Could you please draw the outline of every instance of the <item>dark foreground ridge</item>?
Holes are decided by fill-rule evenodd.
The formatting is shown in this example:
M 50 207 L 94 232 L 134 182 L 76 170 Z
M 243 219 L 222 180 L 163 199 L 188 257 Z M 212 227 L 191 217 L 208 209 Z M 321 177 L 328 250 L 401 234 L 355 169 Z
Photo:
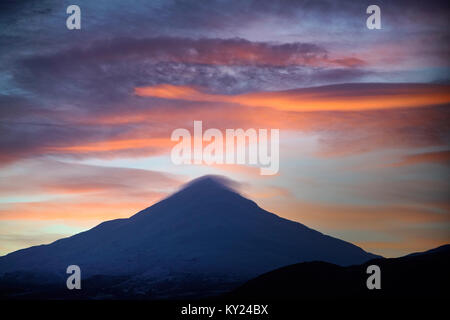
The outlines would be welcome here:
M 375 298 L 396 298 L 400 299 L 409 298 L 432 298 L 449 299 L 450 276 L 448 272 L 450 268 L 450 245 L 445 245 L 425 252 L 417 253 L 398 258 L 386 259 L 375 259 L 359 265 L 344 267 L 320 261 L 300 263 L 288 266 L 269 272 L 249 281 L 234 291 L 223 297 L 227 299 L 251 300 L 258 299 L 265 301 L 284 300 L 296 300 L 322 298 L 350 298 L 354 299 Z M 367 290 L 366 280 L 369 276 L 366 271 L 368 265 L 378 265 L 381 270 L 381 290 Z

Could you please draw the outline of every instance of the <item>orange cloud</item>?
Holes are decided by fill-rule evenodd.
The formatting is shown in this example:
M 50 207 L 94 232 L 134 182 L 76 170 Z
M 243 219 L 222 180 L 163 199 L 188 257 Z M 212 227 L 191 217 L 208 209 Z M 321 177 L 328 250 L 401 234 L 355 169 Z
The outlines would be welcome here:
M 70 181 L 64 184 L 54 183 L 45 183 L 40 187 L 44 193 L 55 194 L 61 195 L 62 194 L 79 194 L 88 193 L 103 192 L 109 190 L 111 190 L 113 186 L 109 184 L 105 183 L 87 182 L 74 182 Z
M 236 103 L 244 106 L 257 107 L 267 107 L 287 111 L 359 111 L 366 110 L 416 107 L 450 103 L 450 85 L 403 84 L 380 88 L 378 84 L 356 84 L 345 86 L 333 86 L 273 92 L 262 92 L 233 95 L 210 94 L 193 87 L 177 86 L 166 84 L 161 85 L 135 88 L 135 94 L 139 96 L 190 101 Z
M 293 131 L 319 136 L 316 155 L 330 157 L 367 152 L 384 148 L 408 148 L 415 147 L 446 146 L 448 129 L 448 112 L 445 106 L 355 111 L 328 111 L 306 112 L 287 111 L 271 108 L 256 108 L 232 104 L 178 101 L 179 105 L 159 106 L 146 109 L 130 110 L 121 114 L 104 115 L 88 120 L 91 125 L 96 125 L 93 121 L 119 127 L 125 124 L 134 124 L 125 137 L 105 137 L 105 143 L 87 143 L 59 148 L 46 149 L 58 154 L 71 153 L 77 156 L 92 156 L 104 158 L 117 157 L 138 157 L 167 152 L 175 144 L 169 139 L 172 129 L 185 128 L 192 130 L 193 120 L 202 120 L 205 128 L 280 128 L 282 132 Z M 161 123 L 160 127 L 155 128 L 154 123 Z M 145 135 L 154 138 L 144 139 Z M 150 146 L 154 140 L 155 148 Z M 108 151 L 99 152 L 95 149 Z M 130 148 L 134 146 L 142 148 Z M 128 140 L 132 141 L 129 145 Z
M 408 155 L 404 157 L 402 161 L 394 163 L 390 165 L 395 167 L 410 165 L 426 163 L 436 163 L 449 166 L 450 164 L 450 151 L 440 151 L 438 152 L 431 152 L 416 154 Z
M 420 207 L 412 205 L 381 205 L 377 206 L 363 205 L 348 205 L 334 204 L 330 205 L 318 203 L 301 202 L 294 207 L 287 207 L 285 216 L 291 219 L 299 221 L 311 227 L 339 230 L 359 230 L 374 231 L 386 230 L 390 228 L 424 224 L 431 223 L 450 223 L 450 212 L 440 213 L 435 210 L 433 206 L 425 207 Z
M 42 202 L 33 202 L 19 203 L 4 205 L 0 206 L 0 220 L 75 220 L 82 221 L 91 220 L 99 222 L 112 219 L 128 217 L 132 212 L 136 212 L 148 206 L 149 202 L 140 204 L 133 201 L 124 201 L 124 199 L 118 203 L 114 201 L 84 202 L 77 202 L 81 199 L 75 202 L 52 202 L 48 201 Z
M 167 147 L 171 139 L 165 138 L 149 138 L 147 139 L 139 139 L 117 140 L 109 140 L 90 143 L 85 144 L 81 145 L 58 147 L 50 147 L 46 148 L 47 151 L 52 152 L 69 152 L 79 153 L 94 152 L 117 151 L 131 149 L 144 148 Z
M 162 172 L 139 169 L 109 167 L 77 164 L 48 160 L 36 160 L 32 161 L 23 161 L 10 168 L 10 172 L 5 179 L 0 179 L 0 193 L 4 200 L 15 199 L 19 194 L 21 197 L 38 196 L 46 201 L 48 195 L 56 196 L 60 199 L 71 199 L 77 195 L 82 196 L 83 201 L 91 196 L 96 199 L 107 197 L 106 202 L 110 202 L 116 199 L 127 199 L 152 196 L 155 192 L 159 194 L 164 190 L 172 189 L 183 181 L 177 176 Z
M 383 148 L 447 146 L 449 105 L 432 105 L 447 100 L 449 86 L 439 85 L 399 84 L 348 84 L 278 92 L 264 92 L 231 96 L 206 93 L 192 87 L 161 85 L 152 87 L 136 88 L 136 95 L 161 97 L 167 100 L 154 100 L 147 106 L 142 98 L 138 105 L 125 108 L 116 106 L 101 114 L 68 116 L 63 120 L 71 128 L 81 128 L 70 134 L 45 126 L 33 128 L 32 133 L 27 131 L 8 141 L 0 158 L 0 163 L 4 165 L 21 159 L 44 155 L 52 155 L 76 158 L 97 158 L 104 159 L 145 157 L 167 153 L 174 144 L 170 139 L 171 132 L 177 128 L 191 128 L 193 120 L 203 120 L 204 128 L 279 128 L 285 132 L 289 130 L 316 135 L 318 144 L 317 155 L 329 157 L 366 152 Z M 381 110 L 371 109 L 376 107 L 385 108 Z M 309 106 L 302 101 L 310 101 Z M 339 110 L 348 108 L 356 110 Z M 413 106 L 418 108 L 405 108 Z

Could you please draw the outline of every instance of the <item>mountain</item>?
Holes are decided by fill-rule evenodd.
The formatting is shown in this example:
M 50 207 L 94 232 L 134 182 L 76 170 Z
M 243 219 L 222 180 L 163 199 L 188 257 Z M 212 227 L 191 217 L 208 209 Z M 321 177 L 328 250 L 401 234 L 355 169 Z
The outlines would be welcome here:
M 434 249 L 398 258 L 371 260 L 363 264 L 344 267 L 324 262 L 308 262 L 296 264 L 280 268 L 259 276 L 247 282 L 223 297 L 230 299 L 302 300 L 316 298 L 355 298 L 359 299 L 370 298 L 415 298 L 440 299 L 449 298 L 448 289 L 450 285 L 450 245 L 445 245 Z M 367 290 L 366 281 L 369 276 L 366 272 L 368 265 L 376 265 L 380 267 L 381 273 L 381 290 Z
M 323 234 L 298 223 L 277 216 L 260 208 L 256 203 L 241 196 L 233 187 L 233 182 L 219 176 L 206 176 L 193 181 L 176 193 L 127 219 L 118 219 L 104 222 L 89 230 L 47 245 L 36 246 L 14 252 L 0 258 L 0 280 L 10 288 L 16 283 L 39 285 L 44 283 L 48 286 L 56 283 L 65 289 L 66 267 L 73 264 L 80 266 L 83 281 L 99 275 L 119 291 L 156 297 L 172 297 L 179 294 L 196 295 L 200 292 L 212 294 L 214 290 L 223 291 L 265 272 L 294 263 L 319 260 L 344 266 L 361 263 L 377 257 L 350 243 Z

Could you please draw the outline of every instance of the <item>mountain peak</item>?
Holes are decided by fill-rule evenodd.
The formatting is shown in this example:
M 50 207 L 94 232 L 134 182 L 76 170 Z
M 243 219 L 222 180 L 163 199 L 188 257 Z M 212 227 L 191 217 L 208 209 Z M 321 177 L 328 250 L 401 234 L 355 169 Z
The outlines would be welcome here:
M 191 189 L 196 189 L 196 191 L 200 191 L 204 190 L 204 191 L 212 189 L 224 189 L 230 191 L 237 192 L 239 185 L 238 183 L 230 179 L 223 176 L 217 175 L 205 175 L 195 179 L 187 183 L 182 187 L 180 191 Z
M 156 208 L 163 208 L 168 213 L 174 213 L 183 211 L 188 204 L 189 207 L 196 206 L 196 207 L 213 206 L 210 211 L 217 213 L 217 208 L 213 207 L 217 205 L 222 209 L 224 204 L 230 205 L 245 202 L 253 203 L 253 202 L 241 196 L 237 190 L 239 186 L 239 183 L 220 175 L 206 175 L 195 179 L 185 184 L 176 192 L 159 202 L 139 212 L 132 217 L 134 218 L 138 218 L 146 216 Z
M 173 199 L 182 198 L 189 202 L 194 200 L 199 201 L 218 201 L 222 200 L 227 201 L 232 200 L 228 197 L 238 198 L 242 198 L 238 190 L 239 188 L 239 183 L 223 176 L 217 175 L 205 175 L 190 181 L 181 187 L 179 191 L 170 196 L 168 199 Z

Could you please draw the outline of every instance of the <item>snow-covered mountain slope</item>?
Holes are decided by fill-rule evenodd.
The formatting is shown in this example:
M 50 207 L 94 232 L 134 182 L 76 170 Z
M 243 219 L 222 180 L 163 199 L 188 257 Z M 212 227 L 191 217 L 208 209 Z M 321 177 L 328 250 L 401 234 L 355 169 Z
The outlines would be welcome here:
M 46 274 L 50 277 L 66 277 L 66 269 L 68 265 L 79 265 L 82 271 L 83 278 L 94 275 L 130 275 L 155 278 L 168 276 L 172 274 L 187 274 L 231 277 L 245 280 L 265 272 L 287 265 L 307 261 L 317 260 L 343 265 L 359 264 L 377 257 L 350 243 L 322 234 L 299 223 L 281 218 L 260 208 L 256 203 L 243 197 L 232 188 L 225 178 L 206 176 L 191 182 L 178 192 L 129 218 L 107 221 L 85 232 L 44 245 L 32 247 L 14 252 L 0 258 L 0 274 L 22 271 Z

